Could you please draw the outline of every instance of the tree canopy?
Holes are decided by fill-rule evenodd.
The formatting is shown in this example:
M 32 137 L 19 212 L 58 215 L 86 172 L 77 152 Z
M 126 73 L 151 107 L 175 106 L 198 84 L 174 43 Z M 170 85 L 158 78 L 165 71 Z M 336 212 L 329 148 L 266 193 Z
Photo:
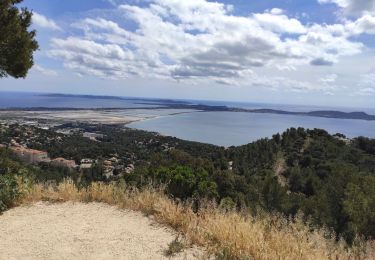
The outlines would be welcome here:
M 354 243 L 357 235 L 371 240 L 375 238 L 375 140 L 362 137 L 343 140 L 346 136 L 331 135 L 326 131 L 318 129 L 308 130 L 301 128 L 292 128 L 269 139 L 262 139 L 243 146 L 226 148 L 183 140 L 148 132 L 114 126 L 68 123 L 49 130 L 40 129 L 33 126 L 9 125 L 1 130 L 0 143 L 9 144 L 12 139 L 33 149 L 47 151 L 51 158 L 62 157 L 75 160 L 78 164 L 84 158 L 98 159 L 98 163 L 90 170 L 83 172 L 72 171 L 56 168 L 50 165 L 27 166 L 36 180 L 43 182 L 59 182 L 68 177 L 85 186 L 93 181 L 123 181 L 133 187 L 141 188 L 151 184 L 164 187 L 167 194 L 173 198 L 191 203 L 198 209 L 201 201 L 212 200 L 225 210 L 236 209 L 256 215 L 266 212 L 275 212 L 288 216 L 305 215 L 302 219 L 308 221 L 312 227 L 325 227 L 335 232 L 338 238 L 344 238 L 349 242 Z M 6 153 L 0 154 L 0 177 L 0 188 L 5 191 L 0 197 L 5 208 L 12 201 L 13 195 L 12 176 L 21 171 L 13 170 Z M 102 161 L 112 156 L 117 157 L 123 166 L 133 164 L 134 172 L 119 172 L 107 180 L 103 173 Z M 104 135 L 96 141 L 83 137 L 82 133 L 87 131 Z M 69 136 L 55 131 L 72 128 L 81 130 Z
M 0 3 L 0 77 L 12 76 L 12 77 L 17 78 L 26 77 L 28 71 L 33 65 L 33 52 L 38 49 L 38 44 L 35 39 L 36 33 L 34 30 L 29 30 L 31 23 L 32 13 L 25 8 L 19 8 L 15 5 L 22 2 L 24 0 L 1 0 Z

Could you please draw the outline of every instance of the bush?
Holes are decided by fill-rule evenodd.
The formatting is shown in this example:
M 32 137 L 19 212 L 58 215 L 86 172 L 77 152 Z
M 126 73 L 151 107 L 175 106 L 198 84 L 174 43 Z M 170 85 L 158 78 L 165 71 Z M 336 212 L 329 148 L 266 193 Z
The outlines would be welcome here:
M 177 236 L 176 239 L 171 242 L 168 246 L 168 248 L 164 251 L 165 256 L 170 257 L 175 256 L 175 255 L 180 253 L 184 250 L 185 246 L 179 239 Z
M 0 213 L 8 209 L 12 205 L 19 195 L 19 191 L 17 182 L 14 176 L 8 175 L 0 175 Z

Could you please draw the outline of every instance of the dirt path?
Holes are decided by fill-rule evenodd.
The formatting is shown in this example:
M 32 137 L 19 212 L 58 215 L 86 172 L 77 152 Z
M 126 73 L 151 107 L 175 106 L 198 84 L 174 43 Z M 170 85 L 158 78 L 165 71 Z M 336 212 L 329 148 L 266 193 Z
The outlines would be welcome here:
M 275 164 L 273 168 L 276 176 L 277 176 L 279 184 L 283 187 L 285 187 L 287 186 L 287 182 L 286 178 L 282 175 L 284 172 L 286 168 L 286 164 L 285 159 L 282 153 L 280 151 L 277 156 L 277 158 Z
M 85 204 L 79 203 L 70 203 L 56 204 L 38 203 L 31 206 L 20 207 L 9 210 L 0 216 L 0 259 L 166 259 L 164 252 L 168 247 L 169 243 L 175 239 L 176 233 L 169 229 L 161 226 L 139 213 L 121 210 L 104 204 L 96 203 Z M 197 259 L 201 252 L 197 249 L 187 249 L 172 259 Z

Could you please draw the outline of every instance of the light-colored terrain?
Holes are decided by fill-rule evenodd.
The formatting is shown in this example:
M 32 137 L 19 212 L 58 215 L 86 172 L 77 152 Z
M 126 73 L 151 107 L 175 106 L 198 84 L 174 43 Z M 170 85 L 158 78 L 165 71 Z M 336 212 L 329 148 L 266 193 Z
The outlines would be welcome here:
M 147 117 L 142 116 L 128 114 L 124 114 L 119 111 L 115 110 L 116 111 L 76 110 L 78 111 L 0 111 L 0 118 L 4 118 L 20 119 L 29 120 L 33 121 L 37 119 L 42 119 L 55 121 L 68 122 L 85 122 L 105 124 L 126 124 L 132 122 L 146 119 Z
M 31 121 L 42 120 L 47 120 L 55 122 L 76 122 L 100 124 L 127 124 L 133 122 L 156 118 L 161 116 L 165 116 L 186 113 L 196 112 L 196 110 L 182 109 L 111 109 L 105 110 L 84 109 L 80 110 L 56 110 L 36 111 L 6 110 L 0 111 L 0 120 L 7 120 L 5 119 Z
M 12 209 L 0 216 L 0 259 L 123 259 L 167 259 L 163 252 L 168 248 L 169 243 L 175 239 L 177 234 L 170 229 L 157 224 L 140 213 L 129 211 L 120 210 L 114 207 L 99 203 L 92 203 L 88 204 L 67 202 L 60 204 L 37 203 L 31 206 L 25 206 Z M 197 249 L 189 248 L 172 259 L 194 259 L 201 258 L 202 252 Z

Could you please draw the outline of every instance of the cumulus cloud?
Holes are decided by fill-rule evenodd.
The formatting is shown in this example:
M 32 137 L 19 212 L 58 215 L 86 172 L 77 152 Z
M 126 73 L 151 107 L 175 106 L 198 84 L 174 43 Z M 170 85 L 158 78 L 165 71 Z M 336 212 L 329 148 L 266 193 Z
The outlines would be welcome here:
M 358 19 L 353 21 L 345 19 L 345 28 L 348 33 L 353 35 L 364 34 L 362 33 L 369 34 L 375 34 L 375 0 L 318 0 L 320 4 L 332 3 L 337 4 L 341 9 L 345 15 L 354 16 Z
M 353 34 L 364 34 L 362 33 L 371 34 L 375 34 L 375 16 L 367 15 L 365 15 L 363 16 L 354 22 L 350 23 L 347 24 L 347 27 L 351 30 Z
M 268 13 L 260 13 L 254 14 L 254 18 L 258 23 L 259 25 L 268 30 L 280 33 L 303 34 L 308 30 L 297 19 L 291 18 L 283 14 L 283 10 L 275 8 Z
M 337 5 L 341 8 L 342 8 L 345 14 L 350 15 L 361 15 L 365 13 L 370 13 L 375 14 L 375 1 L 371 0 L 318 0 L 318 2 L 322 4 L 333 3 Z
M 131 74 L 137 74 L 137 69 L 135 64 L 133 64 L 134 56 L 132 53 L 123 49 L 119 46 L 114 44 L 102 44 L 89 40 L 82 39 L 74 37 L 70 37 L 66 39 L 53 39 L 52 43 L 55 48 L 49 52 L 49 56 L 60 58 L 64 60 L 64 65 L 69 68 L 74 70 L 78 73 L 83 74 L 90 74 L 101 77 L 123 78 L 128 76 Z
M 44 28 L 50 29 L 53 30 L 61 30 L 61 28 L 51 19 L 49 19 L 42 15 L 36 12 L 33 12 L 32 20 L 33 24 L 39 27 Z
M 144 77 L 193 82 L 207 81 L 215 83 L 237 85 L 268 86 L 272 87 L 279 86 L 296 91 L 309 91 L 320 90 L 321 86 L 317 87 L 311 84 L 281 77 L 265 78 L 254 73 L 255 69 L 264 68 L 278 70 L 294 70 L 300 66 L 331 66 L 344 56 L 354 55 L 361 52 L 363 45 L 350 39 L 352 35 L 371 31 L 363 20 L 332 25 L 303 24 L 296 18 L 287 16 L 283 10 L 277 8 L 263 12 L 242 16 L 234 15 L 232 6 L 221 3 L 202 0 L 181 1 L 177 0 L 150 0 L 147 5 L 120 5 L 117 9 L 125 19 L 136 27 L 130 29 L 111 20 L 100 17 L 94 18 L 84 18 L 71 24 L 74 28 L 79 29 L 81 33 L 65 38 L 52 39 L 52 48 L 49 52 L 49 56 L 63 60 L 65 66 L 83 75 L 87 74 L 110 78 Z

